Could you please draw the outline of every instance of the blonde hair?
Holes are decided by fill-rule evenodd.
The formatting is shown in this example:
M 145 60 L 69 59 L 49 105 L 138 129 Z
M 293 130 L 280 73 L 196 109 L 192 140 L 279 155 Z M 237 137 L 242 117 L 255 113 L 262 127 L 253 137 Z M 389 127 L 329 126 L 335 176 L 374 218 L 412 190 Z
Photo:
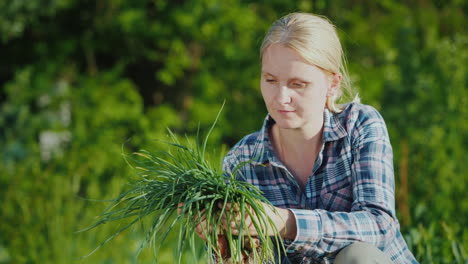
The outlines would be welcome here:
M 262 43 L 260 50 L 260 56 L 262 57 L 266 49 L 273 44 L 282 44 L 297 51 L 307 62 L 316 66 L 329 73 L 341 73 L 342 77 L 341 84 L 334 96 L 327 98 L 327 108 L 331 111 L 337 113 L 343 110 L 336 102 L 341 99 L 344 101 L 359 101 L 359 97 L 352 88 L 346 66 L 346 60 L 335 27 L 327 18 L 316 15 L 305 13 L 291 13 L 275 21 L 267 33 Z

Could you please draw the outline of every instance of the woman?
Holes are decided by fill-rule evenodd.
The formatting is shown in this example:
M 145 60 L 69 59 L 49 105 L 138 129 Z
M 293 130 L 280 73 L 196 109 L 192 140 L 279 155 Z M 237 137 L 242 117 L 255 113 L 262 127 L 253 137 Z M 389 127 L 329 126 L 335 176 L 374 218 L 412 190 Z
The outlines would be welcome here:
M 261 46 L 261 92 L 269 113 L 260 131 L 246 136 L 231 149 L 224 161 L 224 170 L 229 173 L 240 164 L 247 162 L 237 174 L 240 178 L 257 186 L 276 208 L 278 214 L 270 213 L 284 240 L 288 256 L 281 256 L 283 263 L 417 263 L 407 246 L 399 230 L 399 224 L 395 214 L 393 158 L 386 126 L 381 116 L 374 108 L 354 102 L 338 106 L 336 102 L 344 93 L 352 94 L 348 76 L 345 67 L 341 45 L 334 27 L 327 19 L 312 14 L 292 13 L 276 21 L 269 30 Z M 236 223 L 226 223 L 231 225 L 235 232 Z M 251 228 L 250 233 L 255 234 L 255 228 Z

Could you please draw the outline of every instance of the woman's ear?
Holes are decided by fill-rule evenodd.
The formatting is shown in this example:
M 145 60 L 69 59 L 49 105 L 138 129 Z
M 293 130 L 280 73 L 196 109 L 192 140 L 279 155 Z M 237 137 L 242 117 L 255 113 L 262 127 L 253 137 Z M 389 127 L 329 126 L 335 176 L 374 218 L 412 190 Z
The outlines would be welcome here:
M 331 97 L 335 95 L 339 89 L 341 84 L 342 77 L 341 73 L 333 73 L 330 77 L 330 85 L 327 92 L 327 97 Z

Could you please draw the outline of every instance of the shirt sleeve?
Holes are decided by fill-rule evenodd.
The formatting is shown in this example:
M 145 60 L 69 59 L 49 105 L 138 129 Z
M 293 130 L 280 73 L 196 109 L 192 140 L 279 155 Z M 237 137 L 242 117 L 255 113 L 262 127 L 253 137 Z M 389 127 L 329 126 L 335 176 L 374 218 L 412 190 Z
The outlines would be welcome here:
M 351 177 L 351 186 L 353 194 L 353 204 L 350 212 L 331 212 L 319 209 L 313 210 L 290 209 L 296 218 L 297 230 L 297 237 L 292 241 L 285 241 L 288 253 L 300 253 L 308 257 L 320 259 L 327 258 L 333 258 L 337 251 L 354 242 L 359 241 L 370 243 L 382 249 L 393 240 L 399 228 L 399 224 L 395 216 L 394 187 L 393 154 L 385 124 L 379 113 L 375 111 L 373 115 L 362 118 L 356 122 L 355 129 L 351 131 L 353 159 Z

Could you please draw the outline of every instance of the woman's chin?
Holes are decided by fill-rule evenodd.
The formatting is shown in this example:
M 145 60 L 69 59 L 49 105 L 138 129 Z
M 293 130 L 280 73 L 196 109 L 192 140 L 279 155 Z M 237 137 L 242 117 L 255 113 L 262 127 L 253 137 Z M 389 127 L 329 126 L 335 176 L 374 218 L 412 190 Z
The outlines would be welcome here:
M 295 129 L 300 127 L 298 120 L 288 120 L 280 119 L 276 120 L 275 118 L 276 124 L 277 126 L 282 129 Z

